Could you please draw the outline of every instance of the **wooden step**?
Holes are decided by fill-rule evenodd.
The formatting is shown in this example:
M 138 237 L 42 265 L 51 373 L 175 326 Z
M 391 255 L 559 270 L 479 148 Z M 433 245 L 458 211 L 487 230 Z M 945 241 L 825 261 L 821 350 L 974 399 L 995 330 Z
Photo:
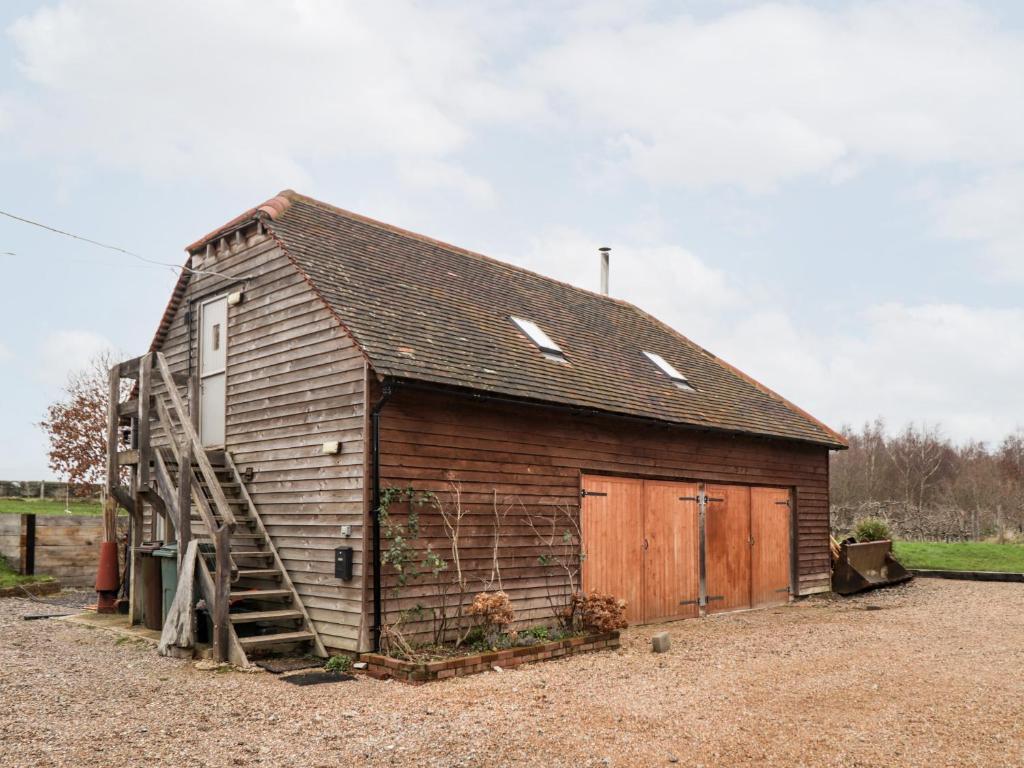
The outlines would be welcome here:
M 283 633 L 245 637 L 239 637 L 238 642 L 244 649 L 280 644 L 308 641 L 313 639 L 313 633 L 306 631 L 296 631 Z
M 302 612 L 295 609 L 284 609 L 280 610 L 256 611 L 229 613 L 229 618 L 232 623 L 249 623 L 265 621 L 272 622 L 280 621 L 299 620 L 303 618 Z
M 243 569 L 239 569 L 238 574 L 240 578 L 246 577 L 250 578 L 269 579 L 281 579 L 282 575 L 279 570 L 275 568 L 269 569 L 253 569 L 247 570 Z
M 230 591 L 229 600 L 258 599 L 271 599 L 290 598 L 292 594 L 291 590 L 285 589 L 255 589 L 251 590 Z
M 268 551 L 256 550 L 238 550 L 232 549 L 231 556 L 237 563 L 243 563 L 252 567 L 255 561 L 265 562 L 272 559 L 272 553 Z M 215 560 L 215 553 L 209 553 L 205 555 L 211 563 Z

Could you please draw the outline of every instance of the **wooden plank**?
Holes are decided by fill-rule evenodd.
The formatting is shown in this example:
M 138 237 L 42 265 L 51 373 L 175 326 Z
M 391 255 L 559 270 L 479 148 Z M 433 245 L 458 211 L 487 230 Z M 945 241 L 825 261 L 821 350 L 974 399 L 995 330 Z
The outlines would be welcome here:
M 660 481 L 644 481 L 644 529 L 648 546 L 645 552 L 644 575 L 645 609 L 644 619 L 646 623 L 696 617 L 699 613 L 698 528 L 698 483 L 683 484 Z
M 136 465 L 139 463 L 140 454 L 138 449 L 131 449 L 130 450 L 118 451 L 116 454 L 116 460 L 118 467 Z
M 119 366 L 113 366 L 109 373 L 108 380 L 107 429 L 107 471 L 106 480 L 108 492 L 120 485 L 120 476 L 118 456 L 118 417 L 117 406 L 120 396 L 120 379 Z
M 138 419 L 137 423 L 138 453 L 137 481 L 140 488 L 145 489 L 149 488 L 151 454 L 150 431 L 150 403 L 152 368 L 152 354 L 146 354 L 140 360 L 138 383 Z
M 705 516 L 706 610 L 710 613 L 749 608 L 751 604 L 750 585 L 750 488 L 745 486 L 708 485 L 705 490 L 708 497 Z
M 212 608 L 214 656 L 220 662 L 228 661 L 231 629 L 229 619 L 231 566 L 229 556 L 230 543 L 228 537 L 229 533 L 224 527 L 214 533 L 216 565 L 214 575 L 214 602 Z
M 786 490 L 771 488 L 752 488 L 750 512 L 751 524 L 751 607 L 764 607 L 788 602 L 790 585 L 790 495 Z
M 583 500 L 581 515 L 581 530 L 585 555 L 582 566 L 582 585 L 585 592 L 595 591 L 616 596 L 626 602 L 626 618 L 631 623 L 643 623 L 645 613 L 643 585 L 644 581 L 643 484 L 640 480 L 600 477 L 585 477 L 583 487 L 587 493 Z

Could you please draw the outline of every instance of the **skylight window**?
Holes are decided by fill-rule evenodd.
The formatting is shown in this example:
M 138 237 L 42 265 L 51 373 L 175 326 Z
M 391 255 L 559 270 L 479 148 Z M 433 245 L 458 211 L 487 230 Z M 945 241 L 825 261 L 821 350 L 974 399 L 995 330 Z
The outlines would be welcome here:
M 642 353 L 675 383 L 677 387 L 686 391 L 696 391 L 688 381 L 686 377 L 661 356 L 655 353 L 645 351 Z
M 522 331 L 546 356 L 560 360 L 564 360 L 564 354 L 560 347 L 535 323 L 527 319 L 511 316 L 511 319 Z

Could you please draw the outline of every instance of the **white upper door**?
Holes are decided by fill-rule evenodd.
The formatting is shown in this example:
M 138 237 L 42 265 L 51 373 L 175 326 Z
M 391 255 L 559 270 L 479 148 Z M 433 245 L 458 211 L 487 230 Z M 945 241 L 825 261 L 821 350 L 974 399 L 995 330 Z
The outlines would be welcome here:
M 201 307 L 199 356 L 200 400 L 200 436 L 205 447 L 224 447 L 225 441 L 227 318 L 227 301 L 225 296 L 205 302 Z

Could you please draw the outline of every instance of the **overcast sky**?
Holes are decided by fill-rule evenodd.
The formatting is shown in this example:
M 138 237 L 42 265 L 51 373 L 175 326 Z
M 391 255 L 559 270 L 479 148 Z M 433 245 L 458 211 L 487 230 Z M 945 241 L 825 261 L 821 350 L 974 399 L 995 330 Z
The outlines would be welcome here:
M 883 415 L 894 428 L 912 421 L 940 422 L 950 438 L 996 441 L 1024 420 L 1024 11 L 1019 2 L 588 2 L 192 2 L 7 2 L 0 11 L 0 209 L 136 251 L 159 262 L 182 263 L 184 245 L 285 187 L 590 288 L 598 287 L 597 245 L 612 245 L 611 292 L 638 304 L 837 428 Z M 69 372 L 103 346 L 133 357 L 147 348 L 175 279 L 171 271 L 0 218 L 0 480 L 50 476 L 37 422 Z

